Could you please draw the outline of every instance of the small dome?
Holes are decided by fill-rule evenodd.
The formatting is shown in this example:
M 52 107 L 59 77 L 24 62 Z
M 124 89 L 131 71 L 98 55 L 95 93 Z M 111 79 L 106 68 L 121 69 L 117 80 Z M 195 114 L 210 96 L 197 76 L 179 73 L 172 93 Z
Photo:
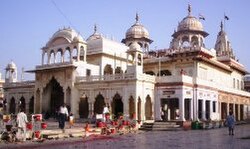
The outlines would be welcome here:
M 56 32 L 54 33 L 52 37 L 47 44 L 48 46 L 49 44 L 49 43 L 53 42 L 54 39 L 59 38 L 64 38 L 68 40 L 70 42 L 84 42 L 84 41 L 81 35 L 74 30 L 75 29 L 67 28 L 63 28 L 65 29 L 60 29 Z
M 101 34 L 97 32 L 97 27 L 95 24 L 94 29 L 94 33 L 87 38 L 87 41 L 98 39 L 102 38 L 102 35 Z
M 141 50 L 141 46 L 136 42 L 131 42 L 133 43 L 129 46 L 130 50 L 135 50 L 136 51 Z
M 136 23 L 129 28 L 126 33 L 126 38 L 142 38 L 144 37 L 149 39 L 149 33 L 147 29 L 142 25 L 139 23 L 139 17 L 137 13 L 136 15 Z
M 6 70 L 8 70 L 17 69 L 16 64 L 12 61 L 6 66 Z
M 202 24 L 197 18 L 190 15 L 189 15 L 183 19 L 179 24 L 178 27 L 178 31 L 189 30 L 199 31 L 203 31 L 203 26 Z

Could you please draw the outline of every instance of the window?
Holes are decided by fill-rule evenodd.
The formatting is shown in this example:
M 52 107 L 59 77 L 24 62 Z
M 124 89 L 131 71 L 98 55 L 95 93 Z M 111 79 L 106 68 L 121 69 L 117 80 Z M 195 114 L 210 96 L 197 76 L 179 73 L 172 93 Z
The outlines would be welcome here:
M 216 112 L 216 101 L 213 101 L 213 112 Z
M 92 70 L 88 69 L 86 71 L 86 76 L 90 76 L 91 75 L 91 71 Z

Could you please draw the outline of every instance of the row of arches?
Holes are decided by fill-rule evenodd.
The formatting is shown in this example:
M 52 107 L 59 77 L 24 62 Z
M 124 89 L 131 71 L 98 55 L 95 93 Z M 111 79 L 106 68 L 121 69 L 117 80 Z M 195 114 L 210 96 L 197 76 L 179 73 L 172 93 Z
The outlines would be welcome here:
M 80 60 L 83 61 L 85 60 L 84 55 L 85 57 L 86 52 L 83 46 L 81 46 L 79 50 L 78 50 L 76 46 L 74 48 L 66 47 L 65 49 L 61 48 L 60 48 L 56 50 L 52 49 L 47 51 L 44 51 L 42 55 L 42 64 L 52 64 L 57 63 L 72 62 L 73 60 L 78 61 Z
M 113 69 L 111 65 L 109 64 L 107 64 L 104 68 L 104 75 L 116 73 L 114 74 L 120 74 L 124 73 L 121 67 L 116 67 L 114 72 L 113 73 Z
M 102 114 L 104 106 L 108 106 L 109 109 L 114 116 L 117 117 L 122 114 L 124 113 L 124 104 L 127 104 L 122 101 L 122 97 L 117 93 L 113 98 L 111 103 L 107 105 L 107 103 L 105 103 L 105 100 L 102 94 L 99 93 L 96 97 L 94 102 L 93 109 L 93 114 Z M 128 113 L 129 118 L 133 119 L 136 112 L 137 114 L 137 119 L 140 120 L 142 119 L 142 101 L 140 97 L 139 97 L 137 101 L 131 96 L 130 97 L 128 100 Z M 89 99 L 86 95 L 86 97 L 80 98 L 79 107 L 79 114 L 80 118 L 88 118 L 90 110 L 89 103 Z M 148 120 L 152 119 L 153 114 L 152 107 L 152 103 L 151 98 L 149 95 L 146 97 L 145 108 L 145 116 L 146 120 Z M 137 110 L 136 107 L 136 103 L 137 105 Z M 111 104 L 111 108 L 110 106 Z
M 14 114 L 18 112 L 18 110 L 22 108 L 23 109 L 25 109 L 23 110 L 27 112 L 25 113 L 34 113 L 34 96 L 31 97 L 29 101 L 28 101 L 22 96 L 17 102 L 16 100 L 13 96 L 10 100 L 9 107 L 9 113 Z

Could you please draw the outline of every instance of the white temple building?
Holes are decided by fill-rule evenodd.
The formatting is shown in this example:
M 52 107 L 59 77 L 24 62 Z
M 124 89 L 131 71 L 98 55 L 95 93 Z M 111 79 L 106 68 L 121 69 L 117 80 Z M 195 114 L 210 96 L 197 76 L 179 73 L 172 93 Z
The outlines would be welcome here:
M 177 120 L 181 121 L 192 120 L 216 120 L 225 119 L 229 111 L 233 111 L 237 120 L 243 120 L 249 118 L 250 106 L 250 93 L 245 91 L 243 80 L 247 71 L 242 64 L 237 61 L 222 23 L 214 48 L 208 49 L 204 43 L 208 35 L 199 19 L 192 15 L 191 8 L 189 5 L 188 15 L 179 22 L 177 29 L 172 35 L 172 40 L 169 48 L 155 51 L 150 51 L 150 45 L 153 41 L 150 37 L 149 31 L 142 25 L 137 14 L 135 22 L 127 31 L 124 39 L 120 42 L 105 38 L 102 34 L 98 32 L 97 27 L 94 28 L 94 32 L 86 41 L 73 28 L 63 28 L 54 33 L 47 43 L 42 49 L 41 60 L 41 64 L 36 66 L 34 70 L 27 71 L 35 74 L 35 81 L 17 81 L 17 66 L 12 62 L 6 66 L 6 71 L 4 89 L 4 98 L 7 102 L 6 113 L 16 113 L 20 107 L 24 107 L 27 113 L 42 113 L 49 117 L 53 117 L 61 104 L 66 103 L 76 118 L 89 118 L 96 114 L 102 113 L 104 105 L 109 107 L 112 114 L 116 116 L 122 114 L 131 118 L 134 114 L 137 120 L 161 120 L 161 109 L 166 109 L 166 114 L 167 120 Z

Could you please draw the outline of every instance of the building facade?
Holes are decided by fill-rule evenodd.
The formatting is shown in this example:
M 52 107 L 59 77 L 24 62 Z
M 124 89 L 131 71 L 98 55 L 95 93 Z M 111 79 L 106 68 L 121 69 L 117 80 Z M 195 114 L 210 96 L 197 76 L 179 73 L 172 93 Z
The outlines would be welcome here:
M 103 106 L 108 106 L 112 114 L 116 116 L 122 114 L 131 118 L 135 115 L 137 120 L 162 120 L 161 116 L 162 110 L 165 110 L 165 117 L 169 120 L 177 120 L 181 121 L 192 120 L 216 120 L 225 119 L 230 110 L 235 114 L 237 120 L 243 120 L 249 118 L 250 104 L 250 93 L 243 90 L 244 87 L 243 78 L 247 72 L 242 64 L 235 60 L 235 57 L 222 23 L 217 38 L 214 49 L 207 49 L 205 46 L 205 39 L 208 35 L 199 19 L 193 16 L 191 10 L 191 6 L 189 6 L 187 15 L 178 25 L 177 29 L 172 35 L 172 40 L 169 48 L 155 51 L 150 51 L 150 44 L 154 41 L 150 38 L 148 30 L 140 23 L 138 13 L 136 16 L 135 23 L 128 29 L 122 42 L 119 42 L 106 38 L 99 33 L 95 25 L 94 32 L 86 41 L 74 30 L 70 28 L 64 28 L 56 31 L 47 43 L 42 49 L 42 56 L 41 64 L 36 66 L 34 70 L 26 71 L 35 74 L 35 81 L 30 81 L 18 82 L 16 78 L 16 69 L 13 62 L 6 67 L 6 77 L 4 87 L 4 97 L 7 102 L 7 107 L 6 112 L 15 114 L 20 107 L 25 108 L 27 113 L 42 113 L 49 117 L 54 117 L 61 104 L 66 103 L 69 107 L 70 111 L 78 118 L 89 118 L 96 114 L 103 113 Z

